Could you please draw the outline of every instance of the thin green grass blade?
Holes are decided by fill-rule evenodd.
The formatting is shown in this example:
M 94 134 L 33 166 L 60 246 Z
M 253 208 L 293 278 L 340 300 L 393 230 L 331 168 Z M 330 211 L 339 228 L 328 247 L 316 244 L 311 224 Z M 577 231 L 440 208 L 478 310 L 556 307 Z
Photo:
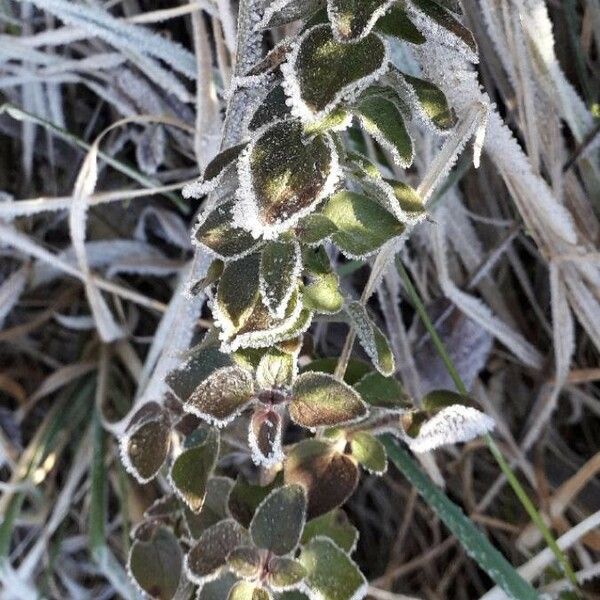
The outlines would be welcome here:
M 509 597 L 520 600 L 534 600 L 540 597 L 534 588 L 520 576 L 516 570 L 492 544 L 463 512 L 460 507 L 451 501 L 430 479 L 415 462 L 409 453 L 396 442 L 390 435 L 386 434 L 380 438 L 386 448 L 388 456 L 393 463 L 416 489 L 423 498 L 460 542 L 467 552 L 490 577 Z

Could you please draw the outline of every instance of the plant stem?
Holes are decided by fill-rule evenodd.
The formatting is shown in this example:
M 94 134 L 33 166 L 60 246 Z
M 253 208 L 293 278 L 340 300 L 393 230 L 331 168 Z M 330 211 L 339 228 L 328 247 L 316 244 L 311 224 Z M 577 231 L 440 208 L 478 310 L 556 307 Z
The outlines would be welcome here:
M 522 486 L 491 435 L 487 434 L 484 437 L 489 449 L 506 477 L 512 489 L 531 519 L 539 530 L 572 584 L 577 587 L 578 583 L 573 569 L 568 558 L 558 546 L 551 532 L 538 511 Z M 425 327 L 430 335 L 433 343 L 457 389 L 463 395 L 468 395 L 468 391 L 461 377 L 434 326 L 416 289 L 412 283 L 409 275 L 401 261 L 396 261 L 397 268 L 406 290 L 412 301 L 416 310 L 423 322 Z

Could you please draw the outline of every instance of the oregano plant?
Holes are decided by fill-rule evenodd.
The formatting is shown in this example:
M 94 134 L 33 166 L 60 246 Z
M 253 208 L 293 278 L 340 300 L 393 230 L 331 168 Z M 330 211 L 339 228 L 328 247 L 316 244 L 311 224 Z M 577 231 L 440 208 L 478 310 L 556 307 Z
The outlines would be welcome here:
M 284 599 L 356 600 L 366 595 L 367 581 L 352 558 L 359 534 L 342 509 L 357 487 L 361 471 L 377 476 L 387 472 L 387 451 L 377 435 L 391 432 L 417 453 L 472 439 L 493 429 L 493 421 L 474 407 L 466 396 L 437 390 L 422 398 L 410 398 L 395 375 L 396 365 L 389 341 L 365 302 L 344 293 L 333 256 L 365 260 L 406 235 L 427 211 L 419 192 L 391 174 L 410 167 L 415 154 L 414 122 L 424 124 L 443 134 L 455 126 L 455 117 L 442 92 L 431 83 L 400 70 L 393 62 L 390 40 L 420 46 L 431 32 L 442 30 L 450 43 L 472 53 L 475 49 L 471 35 L 441 0 L 273 0 L 255 18 L 255 28 L 265 30 L 299 21 L 297 37 L 282 40 L 233 82 L 232 94 L 248 85 L 259 91 L 259 101 L 245 117 L 243 143 L 224 148 L 205 168 L 202 177 L 183 192 L 187 197 L 206 198 L 192 234 L 194 244 L 214 258 L 205 276 L 190 291 L 208 295 L 214 325 L 168 377 L 169 395 L 138 408 L 120 442 L 125 467 L 143 484 L 160 475 L 172 491 L 154 503 L 134 531 L 128 568 L 139 589 L 150 597 L 247 600 Z M 332 315 L 349 325 L 371 363 L 324 360 L 314 357 L 306 335 L 314 320 Z M 231 440 L 244 427 L 255 479 L 231 457 L 237 449 Z M 354 140 L 362 133 L 382 159 L 376 163 L 360 151 Z M 386 162 L 395 169 L 379 169 Z

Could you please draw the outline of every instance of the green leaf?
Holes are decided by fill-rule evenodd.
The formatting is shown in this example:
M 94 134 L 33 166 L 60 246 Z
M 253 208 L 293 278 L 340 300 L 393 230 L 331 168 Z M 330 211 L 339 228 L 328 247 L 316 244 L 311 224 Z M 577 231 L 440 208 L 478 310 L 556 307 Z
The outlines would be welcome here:
M 215 318 L 223 332 L 228 335 L 237 331 L 243 326 L 253 312 L 259 293 L 260 254 L 256 253 L 227 264 L 221 277 L 218 287 L 213 310 Z
M 284 464 L 284 479 L 286 483 L 299 483 L 307 490 L 308 504 L 308 517 L 313 518 L 328 512 L 341 505 L 351 496 L 355 489 L 358 481 L 358 469 L 354 461 L 349 457 L 337 451 L 331 443 L 316 439 L 307 439 L 295 445 L 290 451 Z
M 281 418 L 275 410 L 260 408 L 255 411 L 250 422 L 248 440 L 252 455 L 253 462 L 266 468 L 271 467 L 281 462 L 284 458 L 281 439 L 282 437 L 282 427 Z
M 379 475 L 384 474 L 387 469 L 387 457 L 385 449 L 381 442 L 371 434 L 367 432 L 358 432 L 352 434 L 351 441 L 351 454 L 367 471 Z
M 274 479 L 269 485 L 264 486 L 251 484 L 239 475 L 230 493 L 228 504 L 231 513 L 244 527 L 248 527 L 255 512 L 258 506 L 276 486 L 281 483 L 278 479 Z
M 236 366 L 220 368 L 212 374 L 197 387 L 184 405 L 184 410 L 220 427 L 226 425 L 250 404 L 254 395 L 254 383 L 252 375 L 243 368 Z
M 389 376 L 393 374 L 395 370 L 395 363 L 392 351 L 386 338 L 379 328 L 375 325 L 368 315 L 366 309 L 360 302 L 355 301 L 349 303 L 346 307 L 346 311 L 356 332 L 358 338 L 365 351 L 372 361 L 374 365 L 381 374 L 385 376 Z
M 374 252 L 391 239 L 400 235 L 405 227 L 391 214 L 377 203 L 363 195 L 347 191 L 342 191 L 329 198 L 324 207 L 323 212 L 337 227 L 339 231 L 332 235 L 331 239 L 346 255 L 352 258 L 363 258 Z
M 218 577 L 213 580 L 205 582 L 196 594 L 196 600 L 227 600 L 230 590 L 237 581 L 237 579 L 233 573 L 227 572 L 223 572 Z
M 321 275 L 332 273 L 333 271 L 329 257 L 323 245 L 316 247 L 305 247 L 303 250 L 303 262 L 305 270 L 311 274 L 320 276 Z
M 319 213 L 314 213 L 300 220 L 297 229 L 297 233 L 301 242 L 308 245 L 318 244 L 332 235 L 337 229 L 333 222 L 324 215 Z
M 267 590 L 259 585 L 245 581 L 240 581 L 233 586 L 228 597 L 228 600 L 271 600 L 271 596 Z
M 196 584 L 201 584 L 217 575 L 226 563 L 228 555 L 237 547 L 248 543 L 249 539 L 246 530 L 236 521 L 232 519 L 225 519 L 205 530 L 185 558 L 185 567 L 189 579 Z
M 195 282 L 190 288 L 190 292 L 194 297 L 205 289 L 218 281 L 222 274 L 224 267 L 224 262 L 220 259 L 213 260 L 208 268 L 205 276 Z
M 378 18 L 382 16 L 385 12 L 395 0 L 328 0 L 328 14 L 336 39 L 343 42 L 353 41 L 361 39 L 370 32 Z
M 377 32 L 392 36 L 405 41 L 415 44 L 423 44 L 426 40 L 425 36 L 419 31 L 408 17 L 405 11 L 398 2 L 390 8 L 376 23 L 375 28 Z
M 373 94 L 368 94 L 359 101 L 357 108 L 361 125 L 382 147 L 390 153 L 394 162 L 405 168 L 409 167 L 412 163 L 414 155 L 412 140 L 404 124 L 404 118 L 396 103 L 388 98 Z
M 293 484 L 288 484 L 272 491 L 259 505 L 250 524 L 250 534 L 255 545 L 260 548 L 266 549 L 279 556 L 292 552 L 298 545 L 306 517 L 306 495 L 303 488 L 299 485 Z
M 422 402 L 422 406 L 424 410 L 430 413 L 436 413 L 445 408 L 455 405 L 473 406 L 473 402 L 466 396 L 450 390 L 440 389 L 442 390 L 432 390 L 423 397 Z
M 292 393 L 293 397 L 289 407 L 290 416 L 294 422 L 302 426 L 310 428 L 325 426 L 332 426 L 351 423 L 367 415 L 367 410 L 358 393 L 348 385 L 339 381 L 329 374 L 314 372 L 307 372 L 300 375 L 294 384 Z
M 327 314 L 334 314 L 340 311 L 343 306 L 344 299 L 339 289 L 339 279 L 336 274 L 331 273 L 317 277 L 315 281 L 306 286 L 303 291 L 303 302 L 305 307 L 317 312 Z
M 323 536 L 329 538 L 347 553 L 351 554 L 354 550 L 359 537 L 359 531 L 349 521 L 345 512 L 341 509 L 337 509 L 311 520 L 305 526 L 302 537 L 301 542 L 304 546 L 314 538 L 318 536 Z
M 299 559 L 307 571 L 305 583 L 311 593 L 323 600 L 350 600 L 365 597 L 367 589 L 367 582 L 357 566 L 344 551 L 328 538 L 322 537 L 315 537 L 303 548 Z
M 387 69 L 388 50 L 385 42 L 376 35 L 371 33 L 356 43 L 348 44 L 336 41 L 329 25 L 317 25 L 303 34 L 292 51 L 288 60 L 281 68 L 284 75 L 284 89 L 292 101 L 292 112 L 308 122 L 319 121 L 339 104 L 343 97 L 360 92 Z
M 438 87 L 431 83 L 418 78 L 403 74 L 404 79 L 413 91 L 423 111 L 426 118 L 436 127 L 441 130 L 446 130 L 452 128 L 456 123 L 456 118 L 452 110 L 449 106 L 445 95 Z
M 296 356 L 285 352 L 276 348 L 270 348 L 262 357 L 256 369 L 256 381 L 259 387 L 264 390 L 275 388 L 286 388 L 291 386 L 296 375 L 297 366 L 296 363 Z
M 267 578 L 267 582 L 274 591 L 283 591 L 295 588 L 300 584 L 306 575 L 306 570 L 300 562 L 292 558 L 280 557 L 274 557 L 269 562 L 269 572 Z
M 169 478 L 175 492 L 194 513 L 199 513 L 203 506 L 207 488 L 207 483 L 215 467 L 219 453 L 220 443 L 219 433 L 211 428 L 203 442 L 185 450 L 176 458 L 171 467 Z
M 258 578 L 262 570 L 262 556 L 260 550 L 253 546 L 240 546 L 230 553 L 227 560 L 228 567 L 239 577 L 245 579 L 253 579 Z
M 421 214 L 424 210 L 424 205 L 422 199 L 416 190 L 407 184 L 402 182 L 390 179 L 385 179 L 385 184 L 391 187 L 394 196 L 400 209 L 405 213 L 411 214 Z
M 354 385 L 355 389 L 369 406 L 391 412 L 403 412 L 413 406 L 408 395 L 399 381 L 393 377 L 386 377 L 377 372 L 372 372 L 365 375 L 359 382 Z
M 338 176 L 337 167 L 337 155 L 332 141 L 326 134 L 306 139 L 299 120 L 289 120 L 273 124 L 256 139 L 250 143 L 248 151 L 241 156 L 239 169 L 240 185 L 237 203 L 233 211 L 233 225 L 249 230 L 255 237 L 263 236 L 267 239 L 272 239 L 296 224 L 298 220 L 313 211 L 318 203 L 332 192 Z
M 446 30 L 473 53 L 477 54 L 477 46 L 470 30 L 463 25 L 445 8 L 433 0 L 411 0 L 409 1 L 430 19 Z
M 183 559 L 179 542 L 173 533 L 165 527 L 160 526 L 153 529 L 147 539 L 135 541 L 131 548 L 128 561 L 128 570 L 136 584 L 151 597 L 161 600 L 170 600 L 175 594 L 179 585 Z
M 272 2 L 268 5 L 260 22 L 258 27 L 263 28 L 271 28 L 289 24 L 300 19 L 306 19 L 325 4 L 325 0 L 284 0 L 280 2 Z
M 232 225 L 235 200 L 227 200 L 213 209 L 205 212 L 201 215 L 196 226 L 193 231 L 193 235 L 197 243 L 224 260 L 231 260 L 242 257 L 252 252 L 258 247 L 260 240 L 255 239 L 246 229 Z
M 423 498 L 460 542 L 467 552 L 498 586 L 504 590 L 509 597 L 521 600 L 539 600 L 539 595 L 531 585 L 522 578 L 516 570 L 489 541 L 485 536 L 462 511 L 460 507 L 453 503 L 429 478 L 418 466 L 407 451 L 400 447 L 391 436 L 386 435 L 381 438 L 386 448 L 389 458 L 415 488 Z
M 184 510 L 185 520 L 190 534 L 193 539 L 198 539 L 204 530 L 229 516 L 228 505 L 229 496 L 234 483 L 230 478 L 218 476 L 210 478 L 206 485 L 206 492 L 203 505 L 199 513 L 196 514 L 187 508 Z
M 274 241 L 266 244 L 262 250 L 259 275 L 260 279 L 260 290 L 263 301 L 272 315 L 277 318 L 283 318 L 288 304 L 292 294 L 296 288 L 299 275 L 302 267 L 300 247 L 296 241 Z
M 248 127 L 250 131 L 256 131 L 271 123 L 289 118 L 291 114 L 290 108 L 286 103 L 287 98 L 281 85 L 277 83 L 268 93 L 254 113 Z
M 171 428 L 167 413 L 157 402 L 150 402 L 143 405 L 134 415 L 131 419 L 124 434 L 120 439 L 120 450 L 122 461 L 127 471 L 131 474 L 141 483 L 147 483 L 154 478 L 164 463 L 170 450 Z

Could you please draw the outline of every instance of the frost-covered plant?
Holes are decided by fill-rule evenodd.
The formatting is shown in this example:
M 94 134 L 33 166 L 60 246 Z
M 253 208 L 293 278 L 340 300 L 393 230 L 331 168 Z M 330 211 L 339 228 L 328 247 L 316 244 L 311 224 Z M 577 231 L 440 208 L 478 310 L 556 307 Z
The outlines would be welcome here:
M 198 585 L 197 598 L 263 599 L 301 597 L 348 600 L 365 596 L 366 580 L 350 557 L 359 535 L 341 509 L 357 485 L 360 467 L 375 475 L 386 472 L 387 454 L 376 433 L 392 431 L 416 452 L 471 439 L 492 428 L 493 422 L 456 393 L 432 392 L 415 404 L 395 377 L 394 359 L 389 343 L 363 303 L 344 297 L 331 258 L 337 248 L 345 257 L 365 259 L 402 234 L 423 215 L 424 206 L 416 190 L 384 173 L 352 144 L 348 129 L 358 125 L 377 145 L 383 157 L 400 167 L 409 167 L 415 155 L 409 125 L 415 119 L 443 132 L 452 128 L 455 120 L 442 92 L 432 84 L 396 69 L 390 61 L 390 37 L 416 46 L 440 28 L 452 43 L 473 52 L 472 36 L 440 1 L 366 0 L 274 0 L 259 17 L 258 27 L 269 28 L 302 19 L 302 30 L 294 40 L 283 40 L 234 84 L 258 86 L 262 91 L 260 102 L 247 119 L 247 141 L 223 150 L 206 168 L 200 180 L 185 190 L 187 197 L 211 196 L 193 231 L 194 243 L 215 257 L 204 279 L 193 286 L 210 294 L 214 326 L 167 380 L 172 393 L 163 402 L 146 404 L 134 415 L 121 441 L 122 457 L 129 471 L 141 482 L 148 482 L 165 468 L 173 492 L 148 509 L 145 521 L 136 528 L 128 567 L 139 588 L 154 598 L 172 598 L 179 590 Z M 302 338 L 318 314 L 339 314 L 354 330 L 373 366 L 353 361 L 344 378 L 334 374 L 335 360 L 311 360 Z M 247 428 L 252 460 L 260 469 L 260 484 L 224 476 L 231 471 L 231 441 L 220 431 L 241 424 Z M 295 444 L 286 443 L 288 431 L 295 430 Z

